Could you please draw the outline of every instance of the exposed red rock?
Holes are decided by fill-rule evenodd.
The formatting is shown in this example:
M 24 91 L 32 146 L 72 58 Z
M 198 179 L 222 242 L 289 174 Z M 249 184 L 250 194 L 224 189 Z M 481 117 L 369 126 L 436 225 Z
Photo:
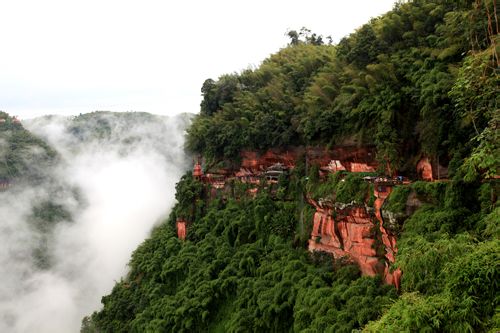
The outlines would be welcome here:
M 392 186 L 380 185 L 375 183 L 374 194 L 376 198 L 374 205 L 375 211 L 375 215 L 379 223 L 380 234 L 384 245 L 386 264 L 384 270 L 384 279 L 386 283 L 395 285 L 398 290 L 400 286 L 401 271 L 398 269 L 393 272 L 390 269 L 390 264 L 395 263 L 395 257 L 397 252 L 396 237 L 388 232 L 384 225 L 381 209 L 385 200 L 392 191 Z
M 309 198 L 309 203 L 316 208 L 313 220 L 313 228 L 309 242 L 309 251 L 319 250 L 332 253 L 335 258 L 347 257 L 358 264 L 363 275 L 373 276 L 381 273 L 386 283 L 393 284 L 399 289 L 401 274 L 400 270 L 391 271 L 391 264 L 394 263 L 397 251 L 396 238 L 385 228 L 381 212 L 382 205 L 396 183 L 401 184 L 403 180 L 386 179 L 378 178 L 375 182 L 375 199 L 374 209 L 369 211 L 366 206 L 349 206 L 343 209 L 335 208 L 333 204 L 319 203 Z M 211 185 L 211 197 L 217 196 L 217 190 L 224 188 L 228 179 L 236 179 L 244 183 L 256 185 L 260 184 L 261 180 L 265 180 L 269 183 L 277 181 L 279 172 L 293 169 L 300 158 L 308 165 L 318 165 L 322 175 L 343 170 L 351 172 L 374 172 L 378 167 L 375 148 L 370 146 L 361 147 L 355 146 L 336 146 L 331 149 L 327 149 L 315 147 L 291 147 L 280 149 L 271 149 L 262 154 L 254 151 L 242 151 L 241 156 L 242 160 L 239 170 L 219 170 L 202 174 L 199 162 L 193 170 L 193 176 L 200 175 L 200 179 Z M 418 163 L 417 170 L 421 170 L 422 176 L 432 181 L 432 166 L 428 158 L 424 158 Z M 178 220 L 177 227 L 179 238 L 184 239 L 186 234 L 186 223 Z M 251 196 L 255 196 L 258 190 L 256 186 L 246 191 Z M 397 172 L 387 165 L 387 172 L 392 175 Z M 279 171 L 275 166 L 280 166 Z
M 241 167 L 255 173 L 263 170 L 275 164 L 280 163 L 289 169 L 293 169 L 299 158 L 307 159 L 308 165 L 317 165 L 324 171 L 335 172 L 341 170 L 346 170 L 352 172 L 373 172 L 377 169 L 378 165 L 375 159 L 376 153 L 374 147 L 368 146 L 361 147 L 355 146 L 336 146 L 331 149 L 327 149 L 316 147 L 290 147 L 286 149 L 271 149 L 262 154 L 252 151 L 243 151 L 241 154 L 242 160 Z
M 420 179 L 430 181 L 442 179 L 446 179 L 448 176 L 448 168 L 444 166 L 439 163 L 439 158 L 431 158 L 423 156 L 419 161 L 416 166 L 417 174 Z
M 376 168 L 365 163 L 357 163 L 353 162 L 350 166 L 350 172 L 375 172 L 376 170 Z
M 179 239 L 185 240 L 187 229 L 186 231 L 187 222 L 181 219 L 178 219 L 176 222 L 177 234 Z
M 309 251 L 319 250 L 332 253 L 335 258 L 348 257 L 359 266 L 363 275 L 375 276 L 378 273 L 382 273 L 384 267 L 379 264 L 379 259 L 373 245 L 375 241 L 373 234 L 374 225 L 371 218 L 364 207 L 354 207 L 340 212 L 335 220 L 333 217 L 333 208 L 324 207 L 314 204 L 316 211 L 314 215 L 314 224 L 309 246 Z
M 294 147 L 287 150 L 283 149 L 272 149 L 267 151 L 261 155 L 254 151 L 243 151 L 241 154 L 242 160 L 241 167 L 255 173 L 266 169 L 275 164 L 280 163 L 289 168 L 293 168 L 303 150 L 299 147 Z
M 331 160 L 327 166 L 323 168 L 324 171 L 328 171 L 334 173 L 338 171 L 345 171 L 346 169 L 346 168 L 342 163 L 340 160 Z
M 321 204 L 311 199 L 307 201 L 317 209 L 313 218 L 313 228 L 309 244 L 309 251 L 323 251 L 332 253 L 335 258 L 348 257 L 359 266 L 363 275 L 373 276 L 380 273 L 386 283 L 395 285 L 399 290 L 401 273 L 399 269 L 391 272 L 390 265 L 394 262 L 397 251 L 396 238 L 388 232 L 384 226 L 381 211 L 382 204 L 392 190 L 392 186 L 376 184 L 374 189 L 376 198 L 374 206 L 374 216 L 368 212 L 366 206 L 353 206 L 342 209 L 336 208 L 331 205 Z M 375 244 L 381 241 L 383 245 L 384 254 L 377 253 Z M 379 233 L 376 229 L 375 218 L 379 223 Z
M 202 168 L 199 162 L 197 162 L 194 167 L 193 169 L 193 173 L 192 174 L 194 178 L 201 179 L 203 176 Z
M 376 153 L 374 147 L 342 146 L 336 146 L 331 149 L 327 149 L 316 147 L 291 147 L 279 149 L 271 149 L 262 154 L 255 151 L 245 151 L 241 152 L 241 162 L 239 170 L 226 169 L 208 170 L 204 175 L 199 161 L 193 166 L 193 177 L 211 185 L 212 188 L 223 189 L 228 179 L 236 179 L 244 183 L 259 185 L 261 180 L 265 179 L 267 183 L 276 183 L 280 173 L 294 169 L 300 158 L 309 165 L 315 165 L 319 166 L 321 175 L 343 170 L 354 172 L 374 172 L 378 166 L 375 157 Z M 275 169 L 276 166 L 280 166 L 280 170 Z
M 430 181 L 434 180 L 433 179 L 433 169 L 428 157 L 422 157 L 417 164 L 416 169 L 417 169 L 417 173 L 420 179 Z

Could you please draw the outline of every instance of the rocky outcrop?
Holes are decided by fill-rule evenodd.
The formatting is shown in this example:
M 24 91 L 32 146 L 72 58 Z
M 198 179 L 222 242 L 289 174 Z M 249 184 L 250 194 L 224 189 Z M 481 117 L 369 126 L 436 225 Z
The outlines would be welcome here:
M 187 232 L 187 223 L 186 221 L 182 219 L 178 219 L 176 222 L 176 226 L 178 238 L 184 240 L 185 240 Z
M 254 151 L 244 151 L 240 154 L 242 159 L 241 166 L 241 171 L 257 173 L 267 169 L 271 166 L 279 163 L 292 170 L 300 159 L 309 165 L 318 165 L 322 171 L 329 172 L 335 172 L 340 170 L 344 170 L 352 172 L 373 172 L 377 169 L 378 165 L 375 158 L 376 154 L 375 148 L 371 146 L 349 146 L 335 146 L 331 149 L 327 149 L 318 147 L 291 147 L 280 149 L 271 149 L 262 154 Z
M 432 166 L 430 162 L 428 157 L 422 157 L 418 162 L 416 167 L 417 171 L 417 174 L 421 180 L 432 181 L 433 179 L 433 173 Z
M 227 190 L 228 185 L 234 181 L 250 185 L 247 192 L 251 196 L 255 196 L 257 189 L 261 184 L 268 185 L 277 183 L 281 174 L 287 174 L 294 169 L 299 162 L 309 166 L 315 165 L 319 167 L 320 176 L 325 176 L 330 173 L 342 170 L 353 172 L 374 172 L 378 166 L 375 158 L 376 154 L 374 146 L 365 146 L 341 145 L 328 149 L 317 147 L 304 147 L 304 146 L 270 149 L 263 153 L 245 150 L 241 152 L 241 163 L 223 163 L 227 167 L 208 167 L 204 172 L 199 158 L 194 165 L 192 173 L 193 178 L 210 185 L 210 197 L 215 198 L 220 191 Z
M 332 207 L 321 206 L 312 200 L 308 201 L 316 207 L 316 211 L 313 218 L 313 229 L 309 243 L 309 251 L 323 251 L 332 253 L 335 258 L 348 257 L 358 265 L 364 275 L 372 276 L 383 272 L 384 266 L 380 261 L 375 248 L 374 225 L 372 220 L 365 207 L 350 207 L 342 210 Z
M 389 231 L 395 228 L 388 228 L 388 224 L 383 220 L 382 207 L 384 202 L 391 192 L 392 190 L 392 186 L 380 185 L 375 184 L 374 193 L 376 199 L 374 203 L 375 215 L 378 222 L 380 234 L 384 249 L 384 263 L 385 263 L 383 275 L 386 283 L 395 285 L 398 290 L 400 286 L 401 271 L 398 269 L 392 271 L 390 266 L 395 262 L 395 257 L 397 253 L 396 236 Z
M 448 177 L 448 168 L 438 163 L 438 160 L 423 156 L 418 162 L 416 168 L 418 178 L 426 181 L 430 181 L 442 179 Z
M 254 151 L 243 151 L 241 154 L 242 161 L 241 162 L 241 168 L 250 172 L 257 173 L 265 170 L 271 166 L 278 163 L 282 164 L 288 168 L 292 168 L 295 167 L 297 161 L 303 152 L 301 148 L 297 147 L 293 147 L 288 149 L 273 149 L 269 150 L 262 154 Z
M 402 221 L 421 205 L 417 198 L 408 198 L 406 213 L 395 213 L 383 210 L 384 202 L 391 192 L 393 186 L 411 183 L 398 174 L 388 163 L 385 167 L 387 177 L 368 176 L 363 179 L 374 184 L 375 200 L 372 207 L 353 203 L 344 204 L 323 200 L 307 199 L 316 210 L 313 219 L 313 228 L 308 246 L 310 251 L 323 251 L 331 253 L 335 258 L 346 257 L 358 264 L 363 274 L 371 276 L 378 274 L 382 275 L 386 283 L 395 285 L 399 290 L 401 275 L 401 270 L 392 268 L 397 252 L 397 243 L 396 234 Z M 328 149 L 317 147 L 291 147 L 271 149 L 263 153 L 252 151 L 241 151 L 241 164 L 235 168 L 221 169 L 203 174 L 199 162 L 194 166 L 193 177 L 211 185 L 210 196 L 215 197 L 227 189 L 226 185 L 238 182 L 249 185 L 245 193 L 254 198 L 262 181 L 268 184 L 276 183 L 281 174 L 286 174 L 295 168 L 298 163 L 303 163 L 307 166 L 317 165 L 322 176 L 339 171 L 358 172 L 375 172 L 377 166 L 375 146 L 355 146 L 343 145 Z M 427 157 L 423 157 L 418 162 L 416 168 L 421 179 L 433 181 L 437 172 L 438 177 L 447 175 L 447 170 Z M 180 226 L 178 221 L 178 230 L 179 238 L 185 237 L 186 226 Z
M 385 185 L 375 185 L 375 193 L 376 198 L 373 209 L 364 205 L 338 205 L 322 201 L 317 202 L 309 198 L 308 202 L 316 209 L 313 219 L 313 228 L 309 242 L 309 251 L 324 251 L 330 253 L 336 258 L 347 257 L 358 265 L 363 275 L 373 276 L 378 274 L 382 275 L 386 283 L 395 285 L 399 290 L 401 270 L 391 270 L 391 264 L 394 263 L 397 251 L 396 238 L 385 228 L 381 210 L 384 201 L 391 192 L 392 187 Z

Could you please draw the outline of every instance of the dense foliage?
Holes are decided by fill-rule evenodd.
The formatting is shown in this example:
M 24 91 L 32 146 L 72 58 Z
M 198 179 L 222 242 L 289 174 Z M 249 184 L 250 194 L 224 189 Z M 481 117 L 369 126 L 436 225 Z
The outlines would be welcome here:
M 306 253 L 295 235 L 299 233 L 300 200 L 278 200 L 275 193 L 263 188 L 256 198 L 242 197 L 238 200 L 205 199 L 204 188 L 188 174 L 177 185 L 179 202 L 168 220 L 154 231 L 152 237 L 144 242 L 135 252 L 130 263 L 130 274 L 115 286 L 111 294 L 103 298 L 104 309 L 84 319 L 83 332 L 107 331 L 120 332 L 164 331 L 179 332 L 187 331 L 232 332 L 260 331 L 351 332 L 354 328 L 369 331 L 438 331 L 453 332 L 498 330 L 498 282 L 500 278 L 499 209 L 497 198 L 500 188 L 499 182 L 467 183 L 460 181 L 427 183 L 418 182 L 400 187 L 394 201 L 384 208 L 397 207 L 412 194 L 418 199 L 419 208 L 405 220 L 398 242 L 397 266 L 404 271 L 400 298 L 394 302 L 395 290 L 390 286 L 384 286 L 378 278 L 360 277 L 356 267 L 320 254 L 311 255 Z M 189 217 L 191 222 L 187 241 L 177 240 L 174 224 L 178 216 Z M 348 189 L 355 185 L 358 175 L 350 174 Z M 329 182 L 338 187 L 340 174 L 336 174 Z M 364 186 L 359 193 L 366 195 Z
M 377 145 L 379 160 L 389 160 L 395 168 L 406 171 L 413 170 L 414 156 L 423 153 L 440 159 L 445 165 L 452 157 L 461 162 L 474 148 L 474 153 L 469 162 L 470 173 L 487 172 L 492 176 L 498 169 L 498 107 L 498 51 L 494 48 L 498 43 L 498 21 L 495 26 L 494 1 L 477 1 L 474 5 L 467 1 L 425 0 L 397 4 L 392 11 L 367 23 L 337 45 L 325 45 L 307 36 L 300 40 L 298 35 L 292 33 L 290 45 L 264 61 L 259 68 L 222 76 L 216 81 L 209 79 L 203 84 L 201 112 L 189 130 L 188 145 L 190 149 L 212 159 L 237 157 L 242 148 L 263 149 L 277 146 L 306 144 L 373 143 Z M 485 153 L 492 158 L 484 159 Z
M 333 174 L 329 174 L 327 179 L 323 180 L 315 180 L 309 175 L 306 191 L 314 200 L 325 199 L 335 202 L 346 204 L 352 203 L 360 205 L 367 203 L 372 206 L 375 199 L 373 195 L 373 185 L 363 180 L 363 178 L 367 176 L 373 176 L 375 173 L 350 173 L 342 171 Z M 314 172 L 314 168 L 310 168 Z
M 52 267 L 53 263 L 51 248 L 53 240 L 53 234 L 56 228 L 59 223 L 68 223 L 72 221 L 72 215 L 61 204 L 57 204 L 52 201 L 45 201 L 31 208 L 33 209 L 27 220 L 30 226 L 37 235 L 32 244 L 32 255 L 34 265 L 39 269 L 43 270 Z
M 6 113 L 0 111 L 0 180 L 11 182 L 19 180 L 30 181 L 39 181 L 44 175 L 44 171 L 56 162 L 56 152 L 44 142 L 25 129 L 17 119 L 10 116 Z
M 384 286 L 379 278 L 360 277 L 357 267 L 339 262 L 332 265 L 332 257 L 319 255 L 311 257 L 304 249 L 292 247 L 292 236 L 298 223 L 295 202 L 272 200 L 268 193 L 263 192 L 256 198 L 224 203 L 219 200 L 211 202 L 199 219 L 193 220 L 186 243 L 178 240 L 172 229 L 175 213 L 171 216 L 170 221 L 162 225 L 136 250 L 130 263 L 131 270 L 127 278 L 116 285 L 111 295 L 103 298 L 105 309 L 84 321 L 83 331 L 94 329 L 113 332 L 141 332 L 145 331 L 178 332 L 206 331 L 211 332 L 271 331 L 280 332 L 293 330 L 347 332 L 360 328 L 370 320 L 377 318 L 384 306 L 397 296 L 392 286 Z M 186 176 L 178 187 L 187 188 L 193 181 Z
M 73 219 L 67 209 L 60 203 L 70 195 L 77 199 L 79 194 L 67 184 L 63 184 L 52 172 L 61 160 L 59 156 L 51 146 L 25 128 L 17 118 L 9 116 L 6 112 L 0 112 L 0 183 L 1 199 L 4 204 L 12 205 L 12 198 L 18 196 L 20 201 L 24 199 L 24 195 L 30 196 L 34 192 L 38 192 L 38 198 L 30 201 L 25 212 L 26 226 L 18 225 L 22 229 L 28 227 L 36 236 L 26 246 L 30 250 L 33 262 L 36 268 L 42 270 L 50 268 L 53 262 L 51 249 L 55 230 L 58 224 L 62 222 L 69 222 Z M 7 216 L 0 216 L 0 223 L 4 223 L 6 218 L 12 218 L 6 209 Z M 10 233 L 9 228 L 2 225 L 4 232 Z
M 65 126 L 65 130 L 76 149 L 85 149 L 91 147 L 92 144 L 106 145 L 119 148 L 119 153 L 125 155 L 136 148 L 138 144 L 147 144 L 159 151 L 164 148 L 164 143 L 157 138 L 159 134 L 167 136 L 179 127 L 185 128 L 189 123 L 192 115 L 186 113 L 176 116 L 175 121 L 167 121 L 168 117 L 150 114 L 145 112 L 122 112 L 97 111 L 89 113 L 81 114 L 68 120 Z M 174 137 L 171 142 L 177 141 Z
M 498 295 L 500 275 L 500 248 L 499 237 L 500 218 L 497 198 L 500 188 L 499 182 L 470 184 L 459 181 L 447 182 L 429 183 L 417 182 L 398 194 L 399 199 L 406 194 L 415 193 L 421 203 L 421 207 L 404 222 L 403 230 L 398 240 L 398 252 L 396 263 L 404 272 L 402 280 L 402 297 L 392 305 L 380 320 L 372 323 L 365 329 L 370 332 L 389 331 L 430 331 L 453 332 L 496 331 L 500 326 L 498 314 L 500 303 Z

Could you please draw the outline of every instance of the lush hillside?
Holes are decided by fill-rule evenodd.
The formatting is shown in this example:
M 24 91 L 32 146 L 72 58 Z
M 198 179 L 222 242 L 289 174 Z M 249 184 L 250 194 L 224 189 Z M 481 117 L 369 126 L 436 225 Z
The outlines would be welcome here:
M 26 130 L 18 119 L 10 116 L 4 112 L 0 112 L 0 179 L 7 182 L 40 180 L 43 176 L 46 169 L 55 164 L 57 160 L 55 151 L 42 140 Z
M 66 131 L 79 142 L 86 144 L 96 141 L 109 143 L 122 143 L 132 146 L 142 140 L 149 140 L 153 144 L 153 133 L 170 130 L 165 122 L 166 117 L 143 112 L 122 112 L 96 111 L 91 113 L 81 114 L 71 119 L 66 126 Z M 175 117 L 175 123 L 182 127 L 187 127 L 193 115 L 185 113 Z
M 169 221 L 156 229 L 148 240 L 136 250 L 133 256 L 129 277 L 115 286 L 111 295 L 103 298 L 105 309 L 84 321 L 83 331 L 151 331 L 155 332 L 206 331 L 220 332 L 231 331 L 287 331 L 291 329 L 321 331 L 329 327 L 342 332 L 361 327 L 369 321 L 377 318 L 396 295 L 394 287 L 382 285 L 381 279 L 361 277 L 357 267 L 339 262 L 332 266 L 331 256 L 318 254 L 313 257 L 292 242 L 297 222 L 295 201 L 274 200 L 270 194 L 263 192 L 255 199 L 231 200 L 225 203 L 220 200 L 204 202 L 206 195 L 201 185 L 188 174 L 178 183 L 177 192 L 179 203 Z M 189 216 L 194 222 L 189 232 L 189 241 L 178 240 L 171 227 L 177 216 Z
M 83 319 L 82 332 L 384 332 L 497 332 L 500 328 L 499 308 L 500 252 L 500 209 L 498 205 L 500 156 L 498 132 L 499 43 L 496 1 L 413 1 L 397 4 L 391 12 L 372 20 L 336 45 L 323 45 L 322 38 L 304 30 L 290 33 L 291 44 L 265 60 L 259 68 L 204 81 L 201 111 L 187 132 L 188 149 L 203 157 L 205 172 L 225 167 L 222 186 L 208 176 L 186 174 L 177 185 L 177 204 L 171 215 L 132 255 L 129 274 L 116 284 L 111 294 L 103 297 L 103 309 Z M 240 168 L 244 151 L 264 152 L 271 148 L 354 146 L 358 147 L 375 146 L 380 175 L 398 173 L 415 179 L 417 162 L 423 155 L 449 169 L 448 179 L 431 182 L 382 180 L 391 184 L 391 191 L 379 211 L 390 225 L 379 226 L 373 185 L 363 179 L 374 174 L 339 172 L 321 178 L 320 165 L 308 165 L 308 158 L 298 158 L 293 168 L 272 181 L 261 180 L 257 185 L 224 175 Z M 328 253 L 305 251 L 319 210 L 339 221 L 349 205 L 372 213 L 373 226 L 362 237 L 375 239 L 372 250 L 384 252 L 382 226 L 397 240 L 397 254 L 389 269 L 402 271 L 400 290 L 383 283 L 381 276 L 361 276 L 360 269 L 346 258 L 333 259 Z M 176 222 L 188 227 L 186 239 L 181 241 L 175 233 Z M 321 237 L 311 240 L 320 244 Z
M 187 114 L 170 117 L 140 113 L 91 112 L 74 117 L 48 116 L 21 121 L 0 112 L 0 237 L 0 273 L 2 280 L 0 291 L 0 332 L 74 332 L 79 330 L 83 316 L 98 308 L 101 295 L 111 289 L 114 280 L 122 276 L 132 250 L 144 240 L 151 230 L 168 212 L 175 200 L 175 184 L 189 166 L 191 158 L 185 154 L 183 134 L 192 116 Z
M 61 195 L 57 192 L 65 192 L 69 187 L 58 182 L 52 171 L 61 161 L 60 157 L 52 147 L 43 140 L 25 128 L 17 118 L 9 116 L 6 112 L 0 112 L 0 197 L 3 204 L 2 215 L 5 214 L 4 218 L 15 220 L 12 213 L 18 207 L 7 207 L 15 201 L 20 204 L 35 192 L 39 192 L 38 198 L 29 203 L 29 207 L 25 217 L 29 227 L 39 236 L 26 246 L 36 268 L 41 270 L 46 269 L 52 264 L 49 252 L 52 232 L 56 224 L 62 221 L 71 221 L 70 213 L 60 204 Z M 15 232 L 11 228 L 12 221 L 3 221 L 4 232 Z M 16 226 L 22 230 L 23 225 Z M 21 197 L 16 200 L 17 196 Z
M 399 297 L 393 286 L 384 285 L 379 277 L 361 277 L 358 267 L 319 253 L 309 254 L 303 249 L 300 234 L 310 232 L 310 225 L 301 226 L 300 212 L 310 221 L 312 212 L 308 209 L 300 210 L 300 200 L 290 200 L 297 184 L 281 185 L 273 191 L 262 190 L 256 198 L 244 198 L 245 190 L 235 184 L 234 190 L 239 200 L 208 200 L 203 186 L 188 174 L 178 183 L 177 192 L 179 203 L 168 221 L 159 227 L 133 254 L 128 277 L 116 284 L 111 294 L 102 298 L 104 309 L 84 320 L 82 331 L 153 332 L 236 332 L 259 331 L 347 332 L 363 329 L 369 332 L 390 331 L 494 331 L 500 326 L 495 314 L 498 309 L 498 283 L 500 276 L 499 211 L 495 197 L 499 191 L 498 184 L 430 183 L 416 183 L 408 187 L 402 185 L 393 197 L 388 209 L 397 212 L 398 203 L 405 202 L 409 193 L 413 190 L 425 204 L 406 220 L 399 237 L 399 253 L 395 264 L 404 271 Z M 186 242 L 177 238 L 173 226 L 180 216 L 192 220 Z M 285 197 L 278 199 L 276 193 L 285 192 Z M 300 182 L 305 179 L 291 179 Z
M 396 6 L 392 11 L 364 25 L 337 45 L 322 45 L 305 32 L 303 40 L 292 39 L 292 44 L 265 60 L 259 68 L 222 76 L 217 81 L 207 80 L 202 86 L 203 99 L 201 113 L 189 130 L 188 147 L 210 159 L 233 158 L 239 156 L 240 149 L 265 149 L 277 146 L 307 144 L 329 145 L 347 143 L 373 143 L 377 145 L 379 160 L 389 160 L 395 168 L 408 172 L 413 171 L 413 157 L 421 153 L 440 158 L 441 163 L 451 162 L 454 168 L 477 146 L 477 140 L 470 140 L 480 135 L 483 150 L 491 142 L 498 124 L 499 81 L 498 76 L 498 34 L 491 1 L 481 2 L 473 6 L 469 1 L 412 1 Z M 499 165 L 497 158 L 480 166 L 483 171 Z

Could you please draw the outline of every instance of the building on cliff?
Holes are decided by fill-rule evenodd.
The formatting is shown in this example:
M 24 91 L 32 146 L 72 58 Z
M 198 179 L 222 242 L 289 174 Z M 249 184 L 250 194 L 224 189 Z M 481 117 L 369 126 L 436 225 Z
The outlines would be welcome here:
M 278 162 L 267 168 L 265 172 L 265 177 L 268 182 L 277 183 L 280 176 L 284 175 L 287 171 L 287 167 L 282 163 Z
M 254 173 L 248 169 L 244 168 L 240 168 L 240 170 L 239 171 L 235 173 L 235 176 L 240 182 L 249 184 L 253 184 L 257 185 L 261 183 L 260 182 L 261 177 L 257 174 Z

